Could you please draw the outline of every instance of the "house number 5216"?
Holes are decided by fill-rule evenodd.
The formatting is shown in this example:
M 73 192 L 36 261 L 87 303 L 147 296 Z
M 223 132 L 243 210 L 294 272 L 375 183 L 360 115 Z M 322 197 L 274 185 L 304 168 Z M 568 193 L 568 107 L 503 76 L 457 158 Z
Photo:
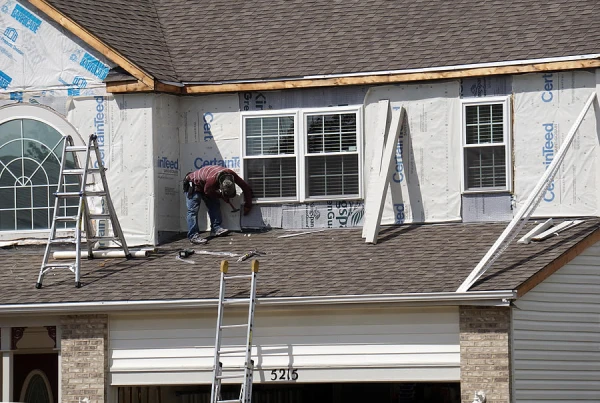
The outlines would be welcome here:
M 288 369 L 275 369 L 271 370 L 271 378 L 269 378 L 273 381 L 282 380 L 294 381 L 298 380 L 298 369 L 286 368 Z

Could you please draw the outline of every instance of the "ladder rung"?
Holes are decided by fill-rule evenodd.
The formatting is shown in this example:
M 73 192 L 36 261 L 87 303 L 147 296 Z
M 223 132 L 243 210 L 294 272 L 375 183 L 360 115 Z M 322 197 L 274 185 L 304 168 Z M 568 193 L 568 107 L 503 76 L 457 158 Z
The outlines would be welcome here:
M 84 194 L 86 196 L 106 196 L 106 192 L 103 190 L 99 191 L 85 191 Z
M 231 400 L 217 400 L 217 403 L 239 403 L 242 401 L 239 399 L 235 399 Z
M 65 151 L 70 152 L 78 152 L 87 151 L 88 147 L 89 146 L 67 146 L 66 148 L 65 146 Z M 94 145 L 90 145 L 90 149 L 94 149 L 95 147 Z
M 103 237 L 92 237 L 86 238 L 88 242 L 89 241 L 121 241 L 119 237 L 110 236 L 107 236 Z
M 63 175 L 82 175 L 85 173 L 85 169 L 81 168 L 77 169 L 67 169 L 63 170 Z M 98 168 L 88 168 L 87 171 L 89 173 L 96 173 L 100 171 L 100 169 Z
M 110 214 L 90 214 L 89 217 L 91 219 L 109 219 L 111 218 Z
M 82 192 L 78 192 L 58 192 L 54 193 L 55 196 L 61 198 L 76 197 L 80 197 L 82 196 Z
M 78 217 L 76 216 L 59 216 L 55 217 L 55 220 L 60 222 L 64 222 L 77 221 Z
M 235 304 L 248 303 L 250 302 L 250 298 L 237 298 L 233 299 L 227 299 L 223 300 L 223 304 Z
M 59 264 L 51 263 L 47 263 L 43 265 L 43 267 L 44 269 L 49 268 L 70 268 L 74 266 L 75 266 L 76 263 L 63 263 Z
M 248 324 L 244 323 L 246 324 L 239 324 L 227 325 L 223 325 L 222 324 L 221 329 L 236 328 L 248 327 Z
M 85 172 L 84 169 L 64 169 L 63 171 L 63 175 L 75 175 L 82 174 Z
M 226 351 L 220 350 L 219 349 L 219 354 L 229 354 L 244 353 L 248 351 L 250 349 L 230 349 Z
M 49 240 L 49 242 L 52 244 L 65 243 L 73 243 L 76 241 L 75 238 L 70 238 L 57 238 Z M 83 243 L 83 240 L 82 241 Z
M 222 277 L 226 280 L 233 279 L 246 278 L 252 278 L 252 277 L 251 273 L 250 275 L 240 275 L 226 276 Z
M 219 375 L 218 374 L 217 379 L 225 379 L 240 378 L 245 377 L 245 372 L 237 372 L 239 373 L 224 375 Z

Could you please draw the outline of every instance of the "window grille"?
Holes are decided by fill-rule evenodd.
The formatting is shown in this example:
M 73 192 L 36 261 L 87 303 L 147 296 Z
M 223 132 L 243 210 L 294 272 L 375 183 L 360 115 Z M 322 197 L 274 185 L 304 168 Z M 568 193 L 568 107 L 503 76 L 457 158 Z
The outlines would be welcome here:
M 476 101 L 466 101 L 463 105 L 464 189 L 468 191 L 508 190 L 509 184 L 509 160 L 510 154 L 508 148 L 508 106 L 507 97 L 499 102 L 486 100 Z

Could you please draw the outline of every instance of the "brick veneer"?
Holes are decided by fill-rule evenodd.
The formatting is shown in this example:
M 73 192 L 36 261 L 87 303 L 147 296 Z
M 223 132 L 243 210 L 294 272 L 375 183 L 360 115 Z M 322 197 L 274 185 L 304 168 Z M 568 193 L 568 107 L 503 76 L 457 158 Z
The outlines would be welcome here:
M 486 393 L 487 403 L 510 403 L 510 308 L 490 307 L 466 307 L 460 307 L 460 350 L 461 372 L 461 403 L 473 403 L 475 392 L 482 390 Z
M 61 403 L 78 403 L 85 398 L 90 399 L 90 403 L 104 403 L 106 399 L 106 377 L 108 365 L 108 319 L 106 315 L 70 315 L 61 317 L 61 326 L 62 330 L 61 341 L 61 369 L 62 375 L 61 390 L 62 396 Z

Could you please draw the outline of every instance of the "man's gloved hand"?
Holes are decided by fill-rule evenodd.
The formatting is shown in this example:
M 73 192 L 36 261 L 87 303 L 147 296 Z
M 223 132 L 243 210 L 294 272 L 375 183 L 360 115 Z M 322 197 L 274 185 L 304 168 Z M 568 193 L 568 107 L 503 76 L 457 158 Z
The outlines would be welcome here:
M 244 205 L 244 215 L 246 215 L 251 211 L 252 207 L 252 205 Z

